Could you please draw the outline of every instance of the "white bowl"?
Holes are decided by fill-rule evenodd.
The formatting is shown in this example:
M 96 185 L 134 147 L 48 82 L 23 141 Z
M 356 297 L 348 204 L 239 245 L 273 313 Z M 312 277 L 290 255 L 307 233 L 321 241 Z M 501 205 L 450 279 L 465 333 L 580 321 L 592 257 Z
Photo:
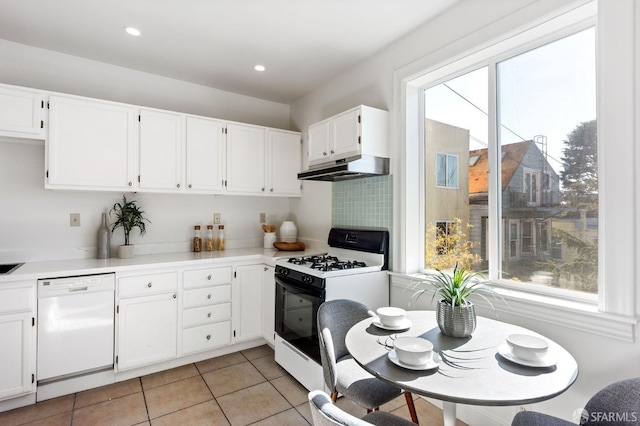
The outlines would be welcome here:
M 507 336 L 506 340 L 513 354 L 520 359 L 530 361 L 535 361 L 546 355 L 548 348 L 548 342 L 541 338 L 532 335 L 522 334 L 514 334 Z
M 395 307 L 382 307 L 377 309 L 376 313 L 378 316 L 382 325 L 388 326 L 390 327 L 399 326 L 405 318 L 406 312 L 404 309 Z
M 432 356 L 433 344 L 428 340 L 418 337 L 397 337 L 394 342 L 395 351 L 400 362 L 410 365 L 418 366 L 426 364 Z

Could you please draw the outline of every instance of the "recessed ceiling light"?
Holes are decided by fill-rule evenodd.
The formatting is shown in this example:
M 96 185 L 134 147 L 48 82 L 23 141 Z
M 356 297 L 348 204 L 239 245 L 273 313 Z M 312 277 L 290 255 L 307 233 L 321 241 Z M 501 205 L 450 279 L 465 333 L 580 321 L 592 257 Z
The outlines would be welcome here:
M 133 36 L 139 36 L 141 35 L 141 31 L 136 28 L 127 26 L 126 26 L 122 28 L 124 29 L 124 31 Z
M 265 66 L 261 65 L 256 65 L 255 64 L 254 69 L 257 71 L 261 72 L 266 70 Z

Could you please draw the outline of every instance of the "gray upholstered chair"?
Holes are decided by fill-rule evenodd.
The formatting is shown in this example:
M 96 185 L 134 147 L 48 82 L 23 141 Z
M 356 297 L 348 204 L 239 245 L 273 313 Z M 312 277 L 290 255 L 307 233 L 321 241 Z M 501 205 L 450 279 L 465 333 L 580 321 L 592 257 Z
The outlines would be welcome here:
M 402 394 L 402 389 L 376 378 L 361 368 L 351 356 L 346 348 L 345 339 L 347 333 L 354 324 L 373 315 L 371 311 L 364 305 L 355 301 L 339 299 L 325 302 L 319 308 L 317 318 L 321 357 L 325 382 L 331 393 L 332 402 L 336 402 L 339 393 L 370 412 L 378 410 L 381 405 L 394 399 Z M 405 396 L 412 420 L 417 424 L 418 420 L 411 393 L 405 391 Z
M 377 411 L 372 412 L 366 415 L 361 419 L 345 412 L 335 405 L 327 394 L 319 389 L 308 394 L 314 426 L 332 426 L 336 425 L 345 426 L 369 426 L 373 425 L 402 426 L 410 426 L 415 424 L 387 412 Z
M 583 410 L 579 425 L 599 426 L 625 424 L 640 424 L 640 378 L 633 378 L 614 383 L 597 392 L 587 403 Z M 512 422 L 512 426 L 575 426 L 575 424 L 552 416 L 532 411 L 524 411 L 517 413 Z

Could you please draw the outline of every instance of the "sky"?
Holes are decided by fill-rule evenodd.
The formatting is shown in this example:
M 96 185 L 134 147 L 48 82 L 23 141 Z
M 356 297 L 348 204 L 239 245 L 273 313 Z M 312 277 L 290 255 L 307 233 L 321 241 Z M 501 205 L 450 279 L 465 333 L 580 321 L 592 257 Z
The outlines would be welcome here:
M 562 169 L 561 163 L 563 142 L 577 125 L 596 118 L 595 43 L 595 29 L 591 28 L 500 62 L 497 69 L 498 83 L 498 103 L 500 122 L 500 142 L 504 144 L 533 139 L 538 135 L 547 136 L 549 163 L 559 173 Z M 427 118 L 471 130 L 470 149 L 486 148 L 488 144 L 488 75 L 487 68 L 484 67 L 426 90 L 425 95 L 425 114 Z

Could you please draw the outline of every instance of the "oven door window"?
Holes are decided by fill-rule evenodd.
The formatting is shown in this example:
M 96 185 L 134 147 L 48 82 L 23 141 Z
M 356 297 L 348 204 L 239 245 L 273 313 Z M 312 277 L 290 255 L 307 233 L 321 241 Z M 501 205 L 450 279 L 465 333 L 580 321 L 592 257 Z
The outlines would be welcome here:
M 284 278 L 276 277 L 276 332 L 286 341 L 313 359 L 320 363 L 319 342 L 317 332 L 317 312 L 320 305 L 324 300 L 324 290 L 319 290 L 298 285 L 288 281 Z

